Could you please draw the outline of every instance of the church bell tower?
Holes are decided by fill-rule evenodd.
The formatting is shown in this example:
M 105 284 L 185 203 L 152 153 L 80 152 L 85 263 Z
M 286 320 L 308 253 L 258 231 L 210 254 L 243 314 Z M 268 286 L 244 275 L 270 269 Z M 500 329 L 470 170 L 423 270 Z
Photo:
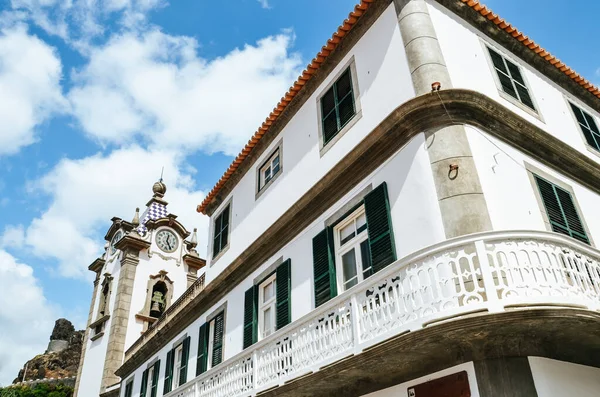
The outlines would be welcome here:
M 84 397 L 98 396 L 107 397 L 118 396 L 120 379 L 114 372 L 122 365 L 125 351 L 150 327 L 160 318 L 167 309 L 199 276 L 199 271 L 205 266 L 205 260 L 200 258 L 196 250 L 197 242 L 196 229 L 191 233 L 177 220 L 177 216 L 169 212 L 164 198 L 167 188 L 162 179 L 153 185 L 153 195 L 141 217 L 137 208 L 131 223 L 116 217 L 112 218 L 112 224 L 105 236 L 105 249 L 103 255 L 92 262 L 88 269 L 95 273 L 94 287 L 79 370 L 75 388 L 75 396 Z

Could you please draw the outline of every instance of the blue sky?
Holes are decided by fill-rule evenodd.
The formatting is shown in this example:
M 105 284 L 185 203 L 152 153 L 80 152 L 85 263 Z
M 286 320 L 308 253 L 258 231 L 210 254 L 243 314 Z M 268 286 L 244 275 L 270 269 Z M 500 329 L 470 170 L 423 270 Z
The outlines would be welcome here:
M 281 0 L 238 0 L 222 1 L 192 0 L 105 0 L 93 2 L 81 0 L 0 0 L 0 271 L 0 288 L 5 298 L 0 306 L 0 384 L 10 383 L 25 360 L 44 350 L 54 320 L 62 315 L 85 327 L 93 279 L 86 268 L 102 251 L 104 235 L 113 216 L 131 219 L 136 206 L 144 206 L 164 165 L 170 211 L 180 216 L 187 228 L 199 227 L 201 244 L 206 244 L 206 220 L 193 210 L 290 85 L 351 10 L 357 0 L 324 0 L 316 2 Z M 596 22 L 600 2 L 583 0 L 575 7 L 565 2 L 490 0 L 486 4 L 596 84 L 600 81 L 599 26 Z

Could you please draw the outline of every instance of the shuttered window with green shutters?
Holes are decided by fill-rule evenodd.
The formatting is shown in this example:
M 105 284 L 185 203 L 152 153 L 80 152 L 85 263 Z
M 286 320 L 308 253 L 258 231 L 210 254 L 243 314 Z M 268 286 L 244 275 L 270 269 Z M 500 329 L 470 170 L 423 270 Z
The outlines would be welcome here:
M 189 356 L 189 350 L 191 337 L 187 336 L 184 340 L 182 344 L 182 352 L 181 356 L 180 367 L 177 386 L 181 386 L 187 382 L 187 375 Z
M 573 112 L 577 120 L 581 130 L 588 144 L 593 148 L 598 151 L 600 151 L 600 131 L 593 117 L 589 114 L 583 110 L 572 103 L 570 103 Z
M 210 368 L 214 367 L 222 362 L 223 354 L 224 325 L 224 312 L 222 312 L 214 318 L 211 322 L 211 327 L 213 331 L 211 363 L 210 364 Z
M 147 388 L 148 384 L 148 373 L 149 369 L 147 369 L 143 372 L 142 377 L 141 388 L 140 393 L 140 397 L 146 397 Z
M 140 393 L 140 397 L 157 397 L 157 392 L 158 382 L 160 367 L 160 360 L 158 360 L 150 367 L 143 372 L 142 377 L 141 389 Z
M 157 397 L 158 384 L 160 367 L 160 360 L 159 360 L 153 365 L 151 389 L 150 396 L 151 397 Z
M 166 394 L 172 390 L 173 379 L 174 359 L 174 350 L 172 350 L 167 353 L 165 372 L 165 377 L 164 381 L 163 394 Z
M 265 324 L 259 327 L 259 321 L 265 321 L 266 315 L 271 315 L 274 313 L 266 313 L 259 311 L 259 296 L 264 295 L 259 292 L 260 287 L 267 279 L 275 285 L 274 324 L 274 329 L 277 330 L 284 327 L 291 322 L 291 260 L 287 258 L 277 269 L 258 284 L 247 290 L 245 294 L 244 311 L 244 338 L 243 343 L 244 349 L 255 343 L 263 336 L 259 334 L 259 328 L 263 328 Z
M 354 99 L 354 89 L 352 83 L 351 70 L 349 66 L 344 72 L 326 92 L 320 99 L 322 122 L 323 145 L 325 145 L 332 140 L 343 127 L 353 118 L 356 113 L 356 109 Z
M 169 393 L 172 389 L 180 386 L 187 382 L 187 374 L 190 342 L 191 338 L 188 336 L 183 341 L 183 342 L 167 353 L 167 363 L 165 371 L 163 394 Z
M 133 380 L 129 380 L 126 384 L 125 390 L 124 397 L 132 397 L 133 389 Z
M 504 57 L 497 52 L 488 47 L 488 50 L 503 91 L 534 111 L 536 110 L 532 99 L 519 67 L 515 64 Z
M 362 204 L 352 210 L 333 225 L 325 229 L 313 238 L 313 266 L 314 272 L 315 306 L 318 307 L 337 295 L 337 290 L 349 288 L 395 261 L 396 255 L 386 182 L 382 184 L 365 196 Z
M 586 231 L 577 209 L 571 193 L 564 189 L 536 175 L 535 178 L 552 230 L 555 232 L 567 235 L 585 243 L 590 244 Z
M 196 376 L 197 376 L 207 371 L 208 367 L 208 355 L 209 333 L 209 323 L 202 324 L 199 329 L 199 336 L 198 349 L 196 371 Z
M 215 220 L 214 224 L 213 251 L 213 259 L 228 245 L 230 212 L 230 205 L 227 205 L 225 209 L 219 214 Z

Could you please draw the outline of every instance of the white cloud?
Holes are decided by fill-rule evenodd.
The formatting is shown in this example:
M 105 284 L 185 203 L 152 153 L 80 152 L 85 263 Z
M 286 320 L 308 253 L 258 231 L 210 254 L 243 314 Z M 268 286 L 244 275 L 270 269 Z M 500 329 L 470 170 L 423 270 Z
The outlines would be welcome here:
M 257 0 L 260 4 L 262 8 L 268 9 L 272 8 L 271 7 L 269 3 L 269 0 Z
M 93 38 L 104 35 L 106 31 L 105 26 L 108 22 L 116 18 L 119 22 L 119 26 L 125 29 L 134 29 L 142 27 L 147 23 L 147 15 L 149 11 L 166 5 L 166 1 L 162 0 L 10 0 L 11 10 L 4 13 L 1 19 L 10 20 L 30 21 L 50 34 L 59 37 L 81 49 L 85 49 Z
M 4 230 L 3 234 L 0 237 L 0 248 L 20 248 L 24 245 L 25 235 L 24 227 L 21 225 L 7 225 Z
M 36 37 L 29 35 L 25 27 L 20 24 L 15 27 L 0 29 L 0 156 L 15 153 L 21 148 L 30 144 L 36 140 L 36 128 L 56 112 L 64 111 L 67 104 L 61 93 L 60 81 L 62 74 L 62 66 L 58 55 L 54 49 Z
M 225 56 L 209 61 L 197 56 L 198 43 L 190 37 L 171 36 L 154 29 L 142 35 L 127 33 L 113 37 L 105 46 L 91 50 L 89 64 L 73 75 L 74 87 L 69 95 L 75 114 L 86 133 L 102 142 L 117 143 L 131 142 L 141 137 L 149 141 L 151 147 L 182 149 L 189 151 L 201 149 L 209 153 L 221 151 L 235 155 L 272 109 L 300 72 L 300 55 L 289 52 L 294 38 L 290 31 L 262 39 L 256 44 L 233 50 Z
M 129 221 L 133 217 L 136 206 L 142 210 L 152 194 L 151 187 L 160 174 L 161 168 L 165 166 L 165 179 L 168 189 L 165 199 L 170 203 L 168 208 L 190 231 L 197 226 L 202 233 L 199 237 L 204 248 L 206 242 L 207 218 L 196 213 L 195 208 L 203 199 L 204 193 L 194 190 L 192 177 L 194 170 L 184 169 L 181 164 L 182 158 L 169 151 L 148 151 L 135 146 L 117 150 L 107 155 L 100 154 L 79 160 L 63 160 L 50 172 L 30 187 L 32 191 L 41 192 L 50 196 L 51 203 L 46 211 L 27 228 L 26 241 L 33 254 L 39 257 L 55 259 L 58 263 L 58 272 L 61 276 L 79 278 L 89 277 L 87 267 L 101 252 L 104 244 L 103 237 L 111 224 L 110 219 L 117 216 Z
M 53 328 L 53 320 L 57 317 L 54 310 L 48 303 L 40 286 L 33 273 L 33 269 L 28 265 L 20 263 L 12 256 L 0 249 L 0 290 L 6 302 L 0 305 L 0 385 L 10 384 L 17 377 L 19 369 L 26 361 L 43 352 L 47 346 L 47 342 Z

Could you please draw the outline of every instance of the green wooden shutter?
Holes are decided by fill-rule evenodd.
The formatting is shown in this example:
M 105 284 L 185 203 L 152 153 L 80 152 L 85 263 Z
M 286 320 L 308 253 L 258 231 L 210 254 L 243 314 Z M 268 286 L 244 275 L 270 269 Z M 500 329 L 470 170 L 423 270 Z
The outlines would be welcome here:
M 276 270 L 276 302 L 277 307 L 276 312 L 276 328 L 281 329 L 291 322 L 291 260 L 287 259 Z
M 196 371 L 196 376 L 197 376 L 207 371 L 207 367 L 208 351 L 207 353 L 208 346 L 209 328 L 209 324 L 205 323 L 200 327 L 199 332 L 199 340 Z
M 133 387 L 133 381 L 130 381 L 126 384 L 124 397 L 132 397 Z
M 559 187 L 536 175 L 535 178 L 550 223 L 553 231 L 559 233 L 567 235 L 583 242 L 589 245 L 590 242 L 572 197 L 569 192 Z
M 146 397 L 146 395 L 147 389 L 146 391 L 147 386 L 148 374 L 148 370 L 145 370 L 142 375 L 142 382 L 141 386 L 140 397 Z
M 313 238 L 313 259 L 314 281 L 315 307 L 318 307 L 337 295 L 337 286 L 333 247 L 333 228 L 327 228 Z
M 182 349 L 182 354 L 180 371 L 179 378 L 179 383 L 176 387 L 180 386 L 186 383 L 187 381 L 189 350 L 191 337 L 189 336 L 184 339 Z
M 172 380 L 174 365 L 174 358 L 175 354 L 174 350 L 172 350 L 167 353 L 165 373 L 164 386 L 163 390 L 163 394 L 165 394 L 171 391 L 172 389 Z
M 388 196 L 386 183 L 384 182 L 372 191 L 365 197 L 364 202 L 368 228 L 369 244 L 371 255 L 373 271 L 376 272 L 384 268 L 396 260 L 396 256 Z
M 214 320 L 214 335 L 212 357 L 211 366 L 213 367 L 221 363 L 223 358 L 223 349 L 224 327 L 224 314 L 222 311 Z
M 158 383 L 160 367 L 160 360 L 158 360 L 154 365 L 153 377 L 152 381 L 150 397 L 156 397 L 157 395 Z
M 254 344 L 257 340 L 257 316 L 258 294 L 258 290 L 257 286 L 253 286 L 245 292 L 244 313 L 244 328 L 243 345 L 244 349 Z

